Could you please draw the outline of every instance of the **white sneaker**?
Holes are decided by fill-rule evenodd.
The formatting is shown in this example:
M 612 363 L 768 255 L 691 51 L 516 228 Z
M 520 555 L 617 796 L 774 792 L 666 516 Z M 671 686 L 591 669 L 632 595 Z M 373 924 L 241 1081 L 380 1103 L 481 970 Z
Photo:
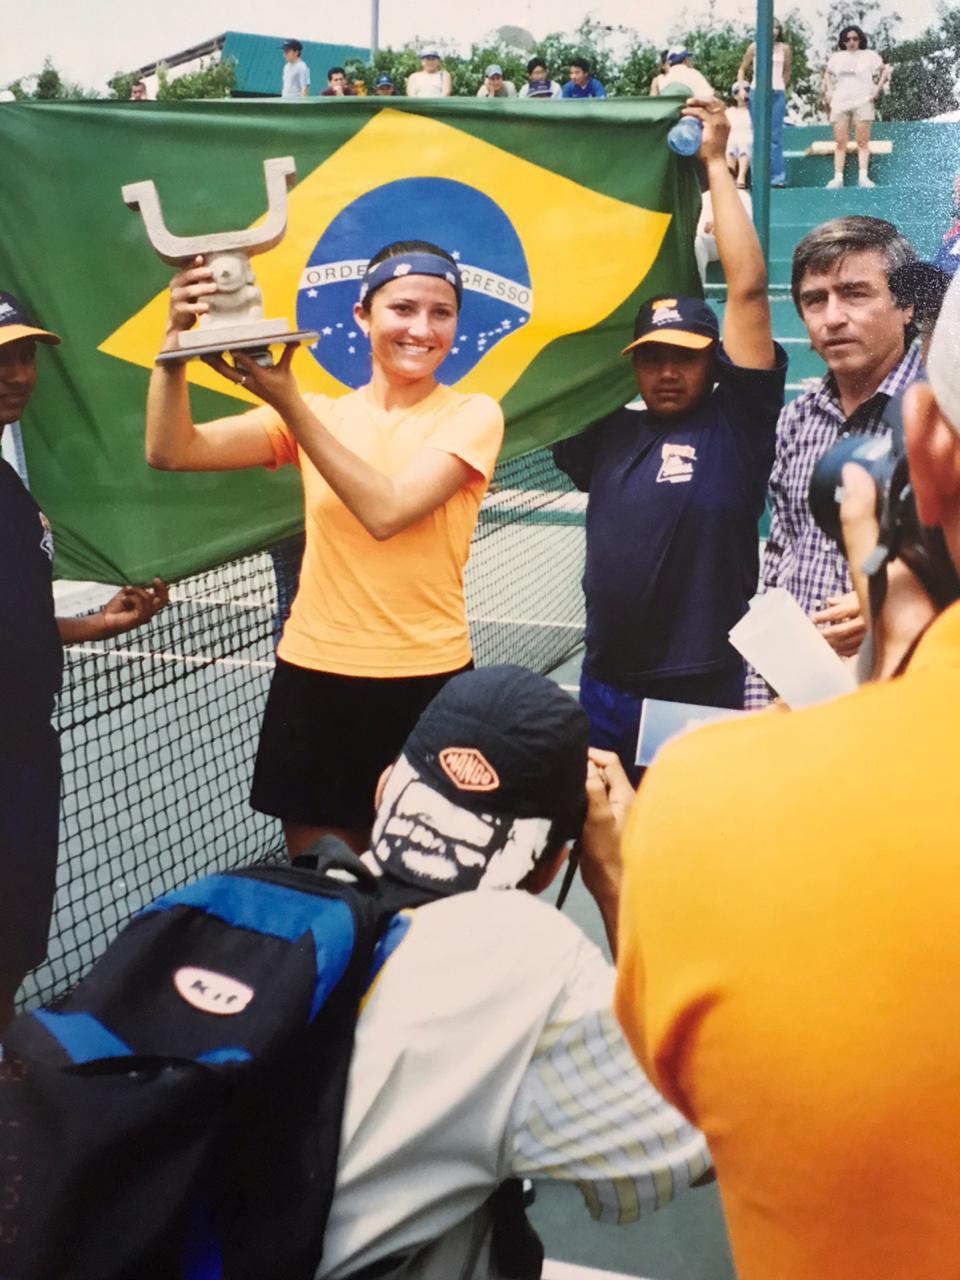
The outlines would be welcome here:
M 859 176 L 858 185 L 861 188 L 876 188 L 876 183 L 870 179 L 867 175 L 863 174 Z
M 826 189 L 837 189 L 843 187 L 843 180 L 842 176 L 836 175 L 830 179 L 826 185 Z

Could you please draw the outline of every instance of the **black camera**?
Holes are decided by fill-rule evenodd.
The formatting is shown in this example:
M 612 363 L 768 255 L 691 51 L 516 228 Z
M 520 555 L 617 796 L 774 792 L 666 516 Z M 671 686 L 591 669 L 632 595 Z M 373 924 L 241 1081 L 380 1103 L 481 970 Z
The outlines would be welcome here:
M 876 615 L 886 593 L 886 563 L 898 557 L 913 571 L 939 611 L 960 597 L 960 579 L 950 557 L 940 528 L 927 528 L 919 521 L 904 444 L 900 400 L 889 400 L 882 420 L 888 431 L 879 436 L 845 435 L 817 462 L 811 478 L 808 501 L 815 522 L 825 534 L 843 548 L 840 507 L 843 496 L 842 469 L 848 463 L 857 463 L 870 474 L 876 490 L 876 512 L 880 529 L 879 544 L 862 567 L 870 579 L 871 607 Z

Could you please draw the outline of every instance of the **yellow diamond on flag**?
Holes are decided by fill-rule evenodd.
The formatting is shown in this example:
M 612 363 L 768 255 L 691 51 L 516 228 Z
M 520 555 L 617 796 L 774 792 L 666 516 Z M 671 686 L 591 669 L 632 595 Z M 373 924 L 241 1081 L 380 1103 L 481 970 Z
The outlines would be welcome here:
M 286 317 L 295 329 L 298 292 L 306 287 L 306 267 L 326 230 L 356 203 L 386 185 L 412 179 L 441 179 L 471 189 L 494 203 L 516 233 L 530 279 L 520 323 L 473 336 L 475 360 L 454 385 L 462 392 L 483 392 L 501 400 L 540 353 L 558 338 L 595 327 L 637 289 L 656 259 L 670 221 L 669 217 L 601 194 L 437 120 L 387 108 L 363 126 L 343 146 L 306 176 L 288 196 L 288 233 L 277 248 L 253 261 L 267 317 Z M 163 335 L 168 301 L 164 290 L 111 334 L 99 347 L 104 354 L 150 368 Z M 341 396 L 349 386 L 302 347 L 293 362 L 302 391 Z M 463 262 L 466 290 L 509 291 L 511 281 Z M 225 394 L 226 382 L 199 360 L 187 365 L 189 381 Z M 457 246 L 444 243 L 428 202 L 423 202 L 421 239 L 437 241 L 452 252 Z M 344 320 L 319 340 L 345 343 Z M 230 388 L 229 394 L 258 403 L 242 388 Z M 398 238 L 385 222 L 382 243 Z

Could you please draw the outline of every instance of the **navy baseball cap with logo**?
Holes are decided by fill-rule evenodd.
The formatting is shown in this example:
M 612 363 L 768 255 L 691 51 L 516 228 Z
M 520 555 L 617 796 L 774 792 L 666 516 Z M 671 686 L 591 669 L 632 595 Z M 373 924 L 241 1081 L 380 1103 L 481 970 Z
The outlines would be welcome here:
M 59 336 L 34 324 L 20 302 L 11 294 L 0 291 L 0 346 L 25 338 L 32 338 L 37 341 L 49 344 L 58 344 L 62 341 Z
M 702 350 L 719 341 L 720 334 L 718 320 L 712 309 L 702 299 L 678 296 L 655 296 L 641 306 L 635 319 L 633 340 L 620 353 L 624 355 L 645 343 L 659 343 L 694 350 Z
M 394 83 L 390 76 L 382 74 L 374 81 L 374 88 L 390 87 L 394 87 Z
M 303 46 L 302 42 L 296 39 L 288 39 L 281 46 L 282 50 L 294 50 L 302 54 Z
M 549 819 L 563 841 L 578 836 L 585 820 L 588 721 L 580 705 L 554 682 L 521 666 L 495 665 L 456 675 L 445 685 L 422 714 L 403 748 L 403 754 L 427 783 L 455 805 L 478 812 Z

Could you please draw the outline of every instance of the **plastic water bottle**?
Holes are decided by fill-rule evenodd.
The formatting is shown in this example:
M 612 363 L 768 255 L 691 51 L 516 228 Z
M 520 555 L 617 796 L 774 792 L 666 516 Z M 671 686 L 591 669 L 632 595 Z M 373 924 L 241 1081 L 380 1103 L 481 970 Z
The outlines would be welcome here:
M 691 116 L 683 116 L 670 129 L 667 136 L 667 144 L 674 153 L 681 156 L 692 156 L 697 154 L 701 144 L 703 133 L 703 127 L 700 120 Z

